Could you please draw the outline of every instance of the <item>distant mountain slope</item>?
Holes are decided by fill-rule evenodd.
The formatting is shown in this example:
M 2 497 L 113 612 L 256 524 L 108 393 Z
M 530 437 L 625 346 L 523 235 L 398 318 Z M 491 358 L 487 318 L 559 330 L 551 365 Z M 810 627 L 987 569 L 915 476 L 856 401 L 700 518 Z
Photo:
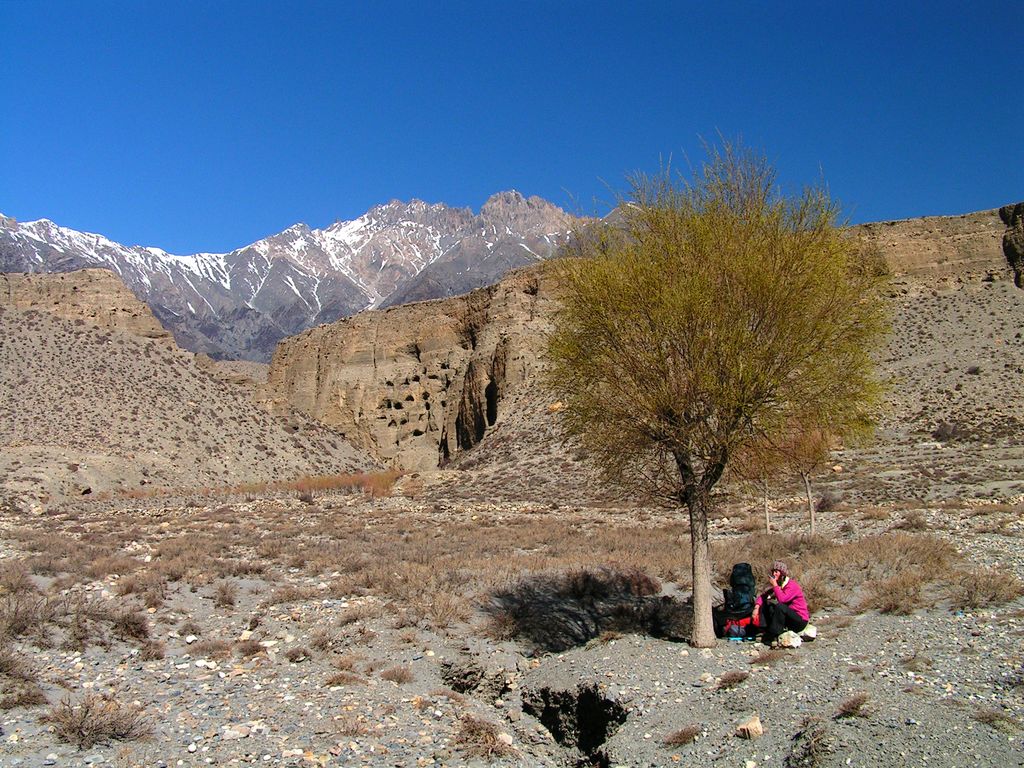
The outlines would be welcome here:
M 0 492 L 55 498 L 117 490 L 144 490 L 152 486 L 196 488 L 293 479 L 306 475 L 341 473 L 374 466 L 372 461 L 334 432 L 301 416 L 276 417 L 257 407 L 246 394 L 204 368 L 199 358 L 174 346 L 167 338 L 147 338 L 145 326 L 135 332 L 94 326 L 85 315 L 71 319 L 43 309 L 15 309 L 0 300 Z
M 226 254 L 201 253 L 180 257 L 152 247 L 125 246 L 98 235 L 63 228 L 46 219 L 22 224 L 0 216 L 0 272 L 65 272 L 94 266 L 113 270 L 138 297 L 146 302 L 183 347 L 217 357 L 268 360 L 278 340 L 313 326 L 345 317 L 369 307 L 451 295 L 494 282 L 511 268 L 550 257 L 568 236 L 573 217 L 537 197 L 525 198 L 517 192 L 504 192 L 490 197 L 477 216 L 471 210 L 417 201 L 379 205 L 357 219 L 314 230 L 300 223 L 282 232 Z

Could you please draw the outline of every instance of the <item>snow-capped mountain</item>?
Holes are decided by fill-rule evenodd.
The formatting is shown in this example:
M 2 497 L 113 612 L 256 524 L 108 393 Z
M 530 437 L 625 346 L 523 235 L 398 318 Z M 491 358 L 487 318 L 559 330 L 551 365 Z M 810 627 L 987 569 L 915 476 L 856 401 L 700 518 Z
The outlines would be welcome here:
M 525 198 L 516 191 L 493 195 L 478 213 L 441 204 L 391 202 L 374 208 L 358 218 L 315 230 L 302 223 L 230 253 L 178 256 L 153 247 L 125 246 L 101 236 L 67 229 L 47 220 L 21 223 L 0 216 L 0 272 L 61 272 L 100 266 L 115 271 L 138 297 L 146 302 L 183 347 L 221 357 L 268 360 L 278 340 L 312 326 L 345 317 L 367 308 L 453 295 L 493 282 L 510 269 L 550 257 L 568 236 L 573 217 L 538 197 Z

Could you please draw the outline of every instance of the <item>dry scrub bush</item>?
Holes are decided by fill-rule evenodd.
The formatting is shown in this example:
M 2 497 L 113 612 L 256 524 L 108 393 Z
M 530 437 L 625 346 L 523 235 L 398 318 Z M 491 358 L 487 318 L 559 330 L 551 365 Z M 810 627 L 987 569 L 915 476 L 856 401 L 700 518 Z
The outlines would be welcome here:
M 251 658 L 265 651 L 264 646 L 257 640 L 251 638 L 246 640 L 241 640 L 235 643 L 233 650 L 235 654 L 243 658 Z
M 800 730 L 793 736 L 791 749 L 784 762 L 785 768 L 813 768 L 821 764 L 834 750 L 832 740 L 824 722 L 815 718 L 808 718 L 802 725 Z
M 357 664 L 364 660 L 365 657 L 361 654 L 355 653 L 347 653 L 336 657 L 332 662 L 332 666 L 341 671 L 351 671 L 355 668 Z
M 693 743 L 702 733 L 702 726 L 695 724 L 689 724 L 667 735 L 663 740 L 663 744 L 668 747 L 677 747 L 687 745 Z
M 232 607 L 236 604 L 238 591 L 236 585 L 228 581 L 224 581 L 217 584 L 214 595 L 214 602 L 217 607 L 227 608 Z
M 1013 574 L 1004 568 L 998 567 L 980 567 L 961 571 L 956 574 L 950 587 L 950 600 L 953 608 L 962 609 L 976 609 L 1009 602 L 1024 594 L 1024 584 Z
M 112 628 L 117 636 L 124 640 L 144 640 L 149 638 L 149 629 L 147 619 L 142 615 L 130 609 L 118 611 L 112 618 Z
M 38 591 L 30 577 L 29 571 L 25 564 L 18 561 L 0 563 L 0 595 L 9 594 L 24 594 Z
M 488 759 L 510 757 L 516 754 L 512 746 L 501 739 L 498 727 L 491 722 L 466 714 L 460 720 L 460 725 L 455 737 L 455 744 L 466 756 Z
M 923 572 L 919 570 L 908 570 L 881 581 L 869 583 L 866 594 L 859 604 L 861 610 L 875 609 L 884 614 L 908 615 L 923 606 L 922 599 L 922 590 L 927 581 Z
M 235 647 L 231 642 L 223 640 L 206 640 L 195 643 L 190 648 L 190 653 L 193 657 L 211 659 L 225 659 L 231 656 L 231 654 Z
M 0 640 L 31 636 L 40 642 L 45 643 L 48 626 L 56 620 L 61 611 L 61 607 L 65 601 L 32 593 L 12 593 L 0 596 Z
M 100 743 L 107 743 L 112 740 L 129 741 L 147 737 L 152 729 L 142 712 L 137 708 L 123 705 L 114 699 L 88 694 L 77 705 L 73 705 L 69 698 L 65 698 L 42 717 L 42 721 L 51 725 L 58 739 L 74 745 L 83 750 Z
M 86 575 L 94 579 L 99 579 L 111 574 L 125 575 L 138 569 L 142 564 L 136 558 L 115 554 L 101 557 L 91 562 L 85 570 Z
M 329 651 L 336 644 L 336 639 L 329 630 L 321 628 L 314 631 L 311 636 L 310 643 L 311 647 L 315 650 L 322 653 Z
M 139 596 L 147 608 L 159 608 L 166 597 L 167 587 L 167 582 L 163 574 L 150 570 L 139 571 L 124 577 L 118 581 L 116 590 L 119 595 L 124 596 L 134 594 Z
M 363 736 L 370 732 L 369 726 L 364 721 L 362 716 L 345 713 L 340 715 L 336 715 L 333 721 L 334 730 L 337 735 L 350 738 L 354 737 Z
M 34 680 L 33 671 L 25 661 L 14 653 L 12 649 L 0 644 L 0 689 L 0 712 L 20 707 L 36 706 L 47 703 L 46 695 Z

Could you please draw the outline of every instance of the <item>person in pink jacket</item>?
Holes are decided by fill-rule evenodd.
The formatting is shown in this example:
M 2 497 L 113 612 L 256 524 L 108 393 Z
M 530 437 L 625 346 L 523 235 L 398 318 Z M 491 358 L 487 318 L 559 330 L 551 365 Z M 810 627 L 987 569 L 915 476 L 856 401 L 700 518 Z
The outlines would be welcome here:
M 789 577 L 787 564 L 779 560 L 772 563 L 770 580 L 771 588 L 756 598 L 752 615 L 753 621 L 757 626 L 764 627 L 763 643 L 768 646 L 779 637 L 784 631 L 789 630 L 799 633 L 806 627 L 809 620 L 809 611 L 802 588 L 795 580 Z

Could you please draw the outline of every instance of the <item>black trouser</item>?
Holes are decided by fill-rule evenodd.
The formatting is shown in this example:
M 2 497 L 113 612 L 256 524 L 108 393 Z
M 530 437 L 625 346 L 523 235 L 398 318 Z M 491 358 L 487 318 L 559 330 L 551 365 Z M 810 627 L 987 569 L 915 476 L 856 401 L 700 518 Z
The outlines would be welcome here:
M 761 617 L 765 626 L 764 637 L 767 642 L 773 640 L 788 629 L 798 633 L 806 627 L 807 621 L 798 614 L 788 605 L 775 602 L 765 602 L 761 608 Z

